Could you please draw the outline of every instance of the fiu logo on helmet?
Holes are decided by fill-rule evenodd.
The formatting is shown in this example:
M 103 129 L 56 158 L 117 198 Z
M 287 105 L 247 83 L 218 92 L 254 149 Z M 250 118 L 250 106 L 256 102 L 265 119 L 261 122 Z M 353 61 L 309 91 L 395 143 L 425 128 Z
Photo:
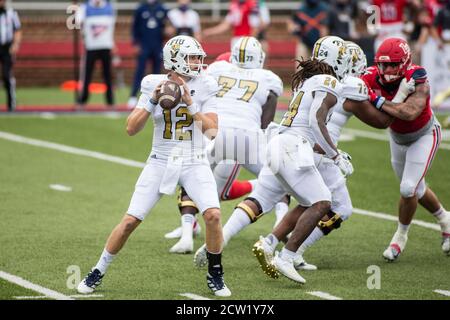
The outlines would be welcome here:
M 338 54 L 338 59 L 342 59 L 345 55 L 346 51 L 346 47 L 343 45 L 339 47 Z
M 177 57 L 175 56 L 177 56 L 180 49 L 180 45 L 179 43 L 175 43 L 171 45 L 171 51 L 170 49 L 171 58 L 173 59 Z

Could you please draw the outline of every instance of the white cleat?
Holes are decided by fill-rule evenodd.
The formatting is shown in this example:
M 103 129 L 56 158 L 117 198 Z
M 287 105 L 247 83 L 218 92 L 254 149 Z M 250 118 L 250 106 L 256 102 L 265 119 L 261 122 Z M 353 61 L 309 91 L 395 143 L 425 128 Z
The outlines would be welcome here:
M 273 261 L 273 252 L 272 247 L 268 244 L 263 236 L 260 236 L 258 241 L 253 245 L 252 251 L 257 259 L 264 273 L 270 277 L 276 279 L 279 277 L 279 273 L 274 267 L 272 263 Z
M 283 258 L 279 256 L 279 252 L 276 252 L 273 262 L 274 267 L 282 274 L 288 278 L 294 281 L 302 284 L 306 283 L 306 280 L 301 276 L 298 273 L 295 269 L 293 259 L 289 258 Z
M 208 263 L 207 255 L 206 244 L 204 244 L 195 252 L 194 259 L 194 264 L 197 268 L 201 268 L 207 265 Z
M 311 271 L 315 271 L 318 269 L 315 265 L 307 263 L 304 259 L 302 255 L 298 255 L 294 260 L 294 268 L 297 270 Z
M 182 227 L 179 227 L 168 233 L 166 233 L 164 237 L 167 239 L 174 239 L 181 238 L 182 234 Z M 193 236 L 195 237 L 200 235 L 201 233 L 201 227 L 199 223 L 197 222 L 194 223 L 193 232 Z
M 193 250 L 193 239 L 189 239 L 191 240 L 182 240 L 178 241 L 175 245 L 170 248 L 169 252 L 171 253 L 175 253 L 182 254 L 191 253 Z
M 88 294 L 93 293 L 98 286 L 102 283 L 102 278 L 104 277 L 98 269 L 92 269 L 88 274 L 79 284 L 77 288 L 77 291 L 82 294 Z
M 231 292 L 228 288 L 224 282 L 223 275 L 223 273 L 221 273 L 211 276 L 208 272 L 207 277 L 207 284 L 209 288 L 215 296 L 223 297 L 227 297 L 231 296 Z
M 442 236 L 442 249 L 445 254 L 450 255 L 450 213 L 446 211 L 446 216 L 443 220 L 439 222 L 441 228 Z
M 96 289 L 88 286 L 87 287 L 85 280 L 83 279 L 79 284 L 77 288 L 78 293 L 83 294 L 90 294 L 94 292 L 95 290 Z
M 405 235 L 398 234 L 397 231 L 394 235 L 388 248 L 384 251 L 383 256 L 388 262 L 392 262 L 396 260 L 404 249 L 405 248 L 408 237 L 405 233 Z

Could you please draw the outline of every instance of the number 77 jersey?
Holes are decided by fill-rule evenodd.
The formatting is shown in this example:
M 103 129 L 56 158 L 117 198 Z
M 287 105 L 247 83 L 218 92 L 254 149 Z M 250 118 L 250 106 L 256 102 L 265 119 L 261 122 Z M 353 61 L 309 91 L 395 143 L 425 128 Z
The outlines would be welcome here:
M 271 71 L 263 69 L 244 69 L 225 61 L 218 61 L 210 65 L 208 69 L 208 74 L 216 79 L 221 89 L 217 92 L 218 103 L 219 128 L 237 128 L 251 130 L 257 130 L 261 128 L 261 117 L 263 110 L 263 106 L 266 102 L 271 91 L 279 97 L 283 91 L 283 84 L 280 78 Z

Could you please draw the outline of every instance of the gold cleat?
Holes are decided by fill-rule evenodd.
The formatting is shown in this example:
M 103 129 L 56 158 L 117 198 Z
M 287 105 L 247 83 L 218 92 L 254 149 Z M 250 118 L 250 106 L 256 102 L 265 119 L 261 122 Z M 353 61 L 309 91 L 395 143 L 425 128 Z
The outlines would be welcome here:
M 253 246 L 252 251 L 257 259 L 264 273 L 268 276 L 274 279 L 278 279 L 279 277 L 279 273 L 278 271 L 272 263 L 273 256 L 270 250 L 264 250 L 264 246 L 263 241 L 260 236 L 260 240 L 257 241 Z

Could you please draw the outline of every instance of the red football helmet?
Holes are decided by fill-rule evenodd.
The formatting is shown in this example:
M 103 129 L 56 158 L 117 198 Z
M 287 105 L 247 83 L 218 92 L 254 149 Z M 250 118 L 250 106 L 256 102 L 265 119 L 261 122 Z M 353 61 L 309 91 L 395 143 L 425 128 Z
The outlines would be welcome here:
M 375 61 L 381 80 L 385 83 L 389 83 L 394 82 L 404 77 L 406 71 L 411 64 L 411 51 L 409 45 L 404 39 L 398 38 L 389 38 L 383 41 L 376 53 Z
M 231 52 L 225 52 L 221 54 L 215 59 L 215 62 L 220 61 L 225 61 L 230 62 L 231 60 Z

